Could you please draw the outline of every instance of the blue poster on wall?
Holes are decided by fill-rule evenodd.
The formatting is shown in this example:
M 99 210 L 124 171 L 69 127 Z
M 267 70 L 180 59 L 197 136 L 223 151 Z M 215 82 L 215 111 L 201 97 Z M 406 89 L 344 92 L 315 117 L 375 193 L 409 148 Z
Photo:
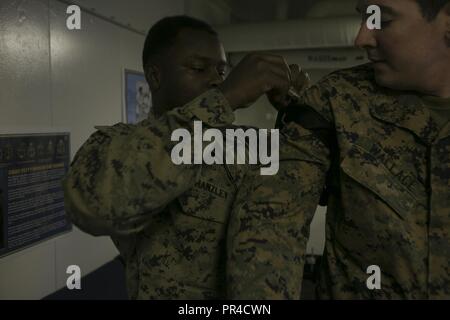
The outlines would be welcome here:
M 125 70 L 125 107 L 126 123 L 134 124 L 139 122 L 147 118 L 151 108 L 151 95 L 149 87 L 147 82 L 143 73 L 129 70 Z
M 5 234 L 5 224 L 6 202 L 6 171 L 5 169 L 0 167 L 0 253 L 5 247 L 5 241 L 6 243 Z
M 38 134 L 0 135 L 0 255 L 8 254 L 41 241 L 65 231 L 71 230 L 71 225 L 65 214 L 64 205 L 64 196 L 61 182 L 69 167 L 70 161 L 70 138 L 68 133 L 59 133 L 57 134 Z

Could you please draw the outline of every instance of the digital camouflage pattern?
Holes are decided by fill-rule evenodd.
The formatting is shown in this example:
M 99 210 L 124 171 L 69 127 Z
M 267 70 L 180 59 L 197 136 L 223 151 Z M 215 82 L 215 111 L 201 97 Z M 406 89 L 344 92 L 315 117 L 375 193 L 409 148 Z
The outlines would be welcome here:
M 234 114 L 220 91 L 212 89 L 185 106 L 170 111 L 157 120 L 152 117 L 136 125 L 121 124 L 101 129 L 93 134 L 77 153 L 64 183 L 66 210 L 73 223 L 86 232 L 95 235 L 110 235 L 126 262 L 127 283 L 130 297 L 134 299 L 194 299 L 249 298 L 232 281 L 233 272 L 240 270 L 239 264 L 232 264 L 230 281 L 226 277 L 227 241 L 234 245 L 228 227 L 230 216 L 244 177 L 248 173 L 248 182 L 261 173 L 257 165 L 173 165 L 170 152 L 177 142 L 170 142 L 170 136 L 175 129 L 186 128 L 192 132 L 194 120 L 202 120 L 204 128 L 233 128 Z M 284 243 L 273 248 L 279 264 L 284 264 L 283 259 L 287 258 L 298 263 L 300 258 L 292 248 L 300 248 L 306 237 L 300 236 L 303 221 L 297 221 L 287 202 L 282 199 L 286 191 L 282 191 L 279 206 L 284 211 L 277 215 L 278 208 L 270 212 L 276 216 L 267 215 L 268 224 L 263 226 L 262 232 L 268 232 L 264 239 L 269 242 L 270 237 L 283 236 Z M 267 276 L 275 283 L 289 283 L 292 276 L 297 275 L 295 289 L 285 293 L 285 286 L 274 287 L 272 291 L 264 291 L 265 298 L 278 297 L 299 297 L 299 287 L 301 280 L 301 269 L 288 264 L 283 275 L 272 273 Z M 287 190 L 299 173 L 292 168 L 291 172 L 294 176 L 279 180 L 279 189 Z M 269 228 L 270 219 L 276 218 L 275 228 Z M 285 258 L 281 254 L 281 249 L 286 251 Z M 242 192 L 246 194 L 249 190 L 243 187 Z M 262 181 L 271 181 L 269 177 Z
M 283 193 L 296 204 L 292 206 L 303 212 L 297 222 L 308 223 L 314 211 L 317 188 L 326 179 L 328 202 L 326 222 L 326 245 L 320 275 L 318 297 L 327 299 L 450 299 L 450 122 L 440 128 L 419 96 L 409 93 L 389 90 L 377 86 L 370 64 L 332 73 L 306 91 L 298 105 L 289 107 L 279 118 L 284 132 L 302 128 L 312 133 L 322 141 L 323 145 L 303 142 L 307 134 L 298 137 L 296 146 L 306 158 L 289 166 L 292 187 L 271 195 L 271 186 L 275 181 L 257 182 L 257 192 L 248 197 L 244 206 L 252 207 L 251 214 L 242 211 L 236 222 L 241 225 L 238 229 L 248 229 L 239 234 L 233 247 L 246 271 L 234 271 L 238 278 L 235 282 L 243 291 L 247 285 L 257 296 L 275 287 L 286 287 L 285 283 L 266 283 L 264 273 L 282 273 L 287 266 L 278 256 L 273 257 L 285 235 L 276 233 L 277 243 L 264 242 L 264 235 L 278 232 L 266 223 L 265 217 L 273 212 L 269 209 L 274 205 L 282 205 Z M 381 268 L 381 290 L 369 290 L 365 284 L 370 275 L 365 272 L 372 264 Z M 307 245 L 293 249 L 297 256 L 303 256 Z M 280 169 L 278 179 L 284 179 L 287 174 Z M 283 220 L 276 220 L 275 226 L 282 225 Z M 287 282 L 290 276 L 286 273 L 282 280 Z
M 99 130 L 92 135 L 79 151 L 64 182 L 66 210 L 73 222 L 83 230 L 94 235 L 110 235 L 126 262 L 127 282 L 130 297 L 134 299 L 186 299 L 217 298 L 224 295 L 224 242 L 229 211 L 243 173 L 243 167 L 219 165 L 213 166 L 187 165 L 173 165 L 170 152 L 177 142 L 172 142 L 170 136 L 175 129 L 188 128 L 193 133 L 193 120 L 202 120 L 205 126 L 218 127 L 230 126 L 234 119 L 233 113 L 222 94 L 213 89 L 186 106 L 172 110 L 158 119 L 151 117 L 136 125 L 120 124 Z
M 192 128 L 193 120 L 202 120 L 205 126 L 223 128 L 232 126 L 233 114 L 222 94 L 216 90 L 209 91 L 184 107 L 171 111 L 158 120 L 150 119 L 137 125 L 120 124 L 94 133 L 78 153 L 64 183 L 67 210 L 74 223 L 90 234 L 111 236 L 126 261 L 129 290 L 132 298 L 202 299 L 208 298 L 261 299 L 299 299 L 309 227 L 318 202 L 327 203 L 326 245 L 318 292 L 320 298 L 346 299 L 350 298 L 409 299 L 450 297 L 450 239 L 450 123 L 440 129 L 419 97 L 376 86 L 370 64 L 333 73 L 308 90 L 299 105 L 290 107 L 280 117 L 280 168 L 276 176 L 260 176 L 257 166 L 235 165 L 172 165 L 170 134 L 176 128 Z M 366 268 L 377 264 L 381 269 L 381 290 L 368 290 Z
M 326 171 L 330 153 L 321 140 L 309 131 L 292 122 L 287 124 L 280 136 L 280 161 L 278 174 L 271 176 L 260 176 L 253 170 L 247 172 L 236 199 L 230 219 L 227 243 L 227 271 L 228 297 L 235 299 L 249 299 L 253 300 L 272 299 L 300 299 L 307 240 L 309 236 L 309 226 L 311 222 L 325 182 L 325 177 L 322 173 Z

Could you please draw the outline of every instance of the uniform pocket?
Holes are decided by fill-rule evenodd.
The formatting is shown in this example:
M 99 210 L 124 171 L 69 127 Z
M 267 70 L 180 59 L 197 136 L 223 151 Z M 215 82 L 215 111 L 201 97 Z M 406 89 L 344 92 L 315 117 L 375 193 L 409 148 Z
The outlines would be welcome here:
M 225 188 L 222 185 L 201 179 L 195 183 L 193 188 L 178 198 L 177 200 L 181 208 L 182 213 L 189 216 L 220 223 L 226 223 L 234 195 L 234 190 Z
M 414 209 L 417 204 L 416 196 L 395 176 L 388 170 L 384 163 L 380 161 L 377 157 L 365 149 L 358 145 L 353 145 L 341 163 L 341 169 L 345 174 L 375 194 L 393 210 L 394 210 L 402 220 Z

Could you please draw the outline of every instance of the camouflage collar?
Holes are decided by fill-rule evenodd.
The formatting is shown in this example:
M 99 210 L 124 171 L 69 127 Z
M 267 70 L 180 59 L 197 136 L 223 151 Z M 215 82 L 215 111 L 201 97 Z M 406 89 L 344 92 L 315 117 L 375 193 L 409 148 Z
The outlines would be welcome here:
M 450 122 L 447 122 L 447 123 L 444 127 L 440 132 L 438 139 L 441 140 L 445 138 L 450 137 Z
M 388 99 L 381 97 L 373 102 L 370 107 L 370 111 L 372 116 L 378 119 L 396 126 L 410 131 L 413 133 L 426 144 L 431 145 L 439 136 L 439 128 L 437 124 L 432 118 L 428 109 L 424 105 L 422 101 L 418 96 L 411 94 L 405 94 L 392 98 L 392 96 Z M 443 130 L 447 129 L 447 135 L 450 134 L 450 127 L 448 124 Z

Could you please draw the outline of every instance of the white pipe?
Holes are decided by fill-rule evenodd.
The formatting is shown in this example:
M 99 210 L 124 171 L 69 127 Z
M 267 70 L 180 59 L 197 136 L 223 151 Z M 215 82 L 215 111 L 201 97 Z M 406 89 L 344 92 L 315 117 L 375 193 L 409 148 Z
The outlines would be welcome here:
M 309 49 L 326 48 L 337 48 L 352 47 L 361 23 L 360 17 L 343 17 L 341 18 L 327 18 L 284 21 L 265 23 L 238 24 L 218 26 L 216 28 L 225 47 L 228 52 L 243 52 L 277 50 Z

